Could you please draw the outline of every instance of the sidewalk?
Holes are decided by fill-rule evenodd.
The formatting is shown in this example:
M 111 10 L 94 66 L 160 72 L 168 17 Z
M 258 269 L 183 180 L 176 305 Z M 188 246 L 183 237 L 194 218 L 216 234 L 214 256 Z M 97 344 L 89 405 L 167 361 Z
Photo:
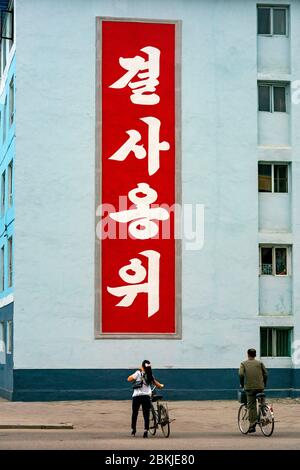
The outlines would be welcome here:
M 240 434 L 237 425 L 237 413 L 239 405 L 236 401 L 200 401 L 168 402 L 170 417 L 176 419 L 171 425 L 171 437 L 165 439 L 159 429 L 157 435 L 146 440 L 141 438 L 143 429 L 142 414 L 140 410 L 137 437 L 130 437 L 131 401 L 85 401 L 30 403 L 0 401 L 0 425 L 29 425 L 33 426 L 73 424 L 73 429 L 0 429 L 0 449 L 164 449 L 300 449 L 300 400 L 280 399 L 273 401 L 276 422 L 274 434 L 271 438 L 264 438 L 259 429 L 255 434 L 244 436 Z

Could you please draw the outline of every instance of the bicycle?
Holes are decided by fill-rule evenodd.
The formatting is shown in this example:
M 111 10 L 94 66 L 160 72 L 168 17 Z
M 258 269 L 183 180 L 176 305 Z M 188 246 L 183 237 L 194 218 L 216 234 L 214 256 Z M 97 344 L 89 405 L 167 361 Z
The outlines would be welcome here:
M 168 438 L 170 434 L 170 422 L 167 404 L 162 404 L 161 401 L 163 399 L 162 395 L 157 395 L 154 391 L 156 387 L 152 388 L 151 403 L 150 413 L 149 428 L 149 433 L 154 436 L 159 426 L 160 426 L 163 434 L 165 438 Z M 154 405 L 156 402 L 156 408 Z
M 257 424 L 259 425 L 262 432 L 266 437 L 270 437 L 274 430 L 274 414 L 272 405 L 269 404 L 263 400 L 265 397 L 265 393 L 256 393 L 256 399 L 258 403 L 258 417 Z M 239 429 L 242 434 L 247 434 L 249 430 L 250 425 L 249 416 L 249 411 L 246 399 L 246 392 L 241 392 L 242 397 L 240 398 L 241 404 L 239 408 L 238 415 L 238 425 Z

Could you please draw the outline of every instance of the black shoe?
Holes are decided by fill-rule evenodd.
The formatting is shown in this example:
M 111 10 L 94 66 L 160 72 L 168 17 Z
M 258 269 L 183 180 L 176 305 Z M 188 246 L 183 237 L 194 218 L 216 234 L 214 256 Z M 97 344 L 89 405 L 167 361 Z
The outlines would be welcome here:
M 256 428 L 255 425 L 250 427 L 249 428 L 248 433 L 252 433 L 256 432 Z
M 136 430 L 132 430 L 131 435 L 134 436 L 135 436 L 136 432 Z
M 148 431 L 144 431 L 143 438 L 148 438 Z

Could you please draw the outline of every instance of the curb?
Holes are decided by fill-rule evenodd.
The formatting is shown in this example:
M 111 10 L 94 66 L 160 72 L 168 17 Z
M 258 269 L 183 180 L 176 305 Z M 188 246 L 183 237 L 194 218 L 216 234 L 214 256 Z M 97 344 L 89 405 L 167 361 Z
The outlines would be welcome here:
M 0 424 L 0 429 L 74 429 L 74 427 L 72 423 L 62 423 L 58 424 Z

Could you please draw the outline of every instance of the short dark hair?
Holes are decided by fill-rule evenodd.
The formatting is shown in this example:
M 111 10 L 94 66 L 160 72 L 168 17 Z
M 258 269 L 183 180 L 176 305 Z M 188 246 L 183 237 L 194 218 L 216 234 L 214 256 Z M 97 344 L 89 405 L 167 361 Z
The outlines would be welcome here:
M 248 349 L 247 353 L 249 357 L 255 358 L 256 356 L 256 350 L 253 348 L 249 348 L 251 349 Z

